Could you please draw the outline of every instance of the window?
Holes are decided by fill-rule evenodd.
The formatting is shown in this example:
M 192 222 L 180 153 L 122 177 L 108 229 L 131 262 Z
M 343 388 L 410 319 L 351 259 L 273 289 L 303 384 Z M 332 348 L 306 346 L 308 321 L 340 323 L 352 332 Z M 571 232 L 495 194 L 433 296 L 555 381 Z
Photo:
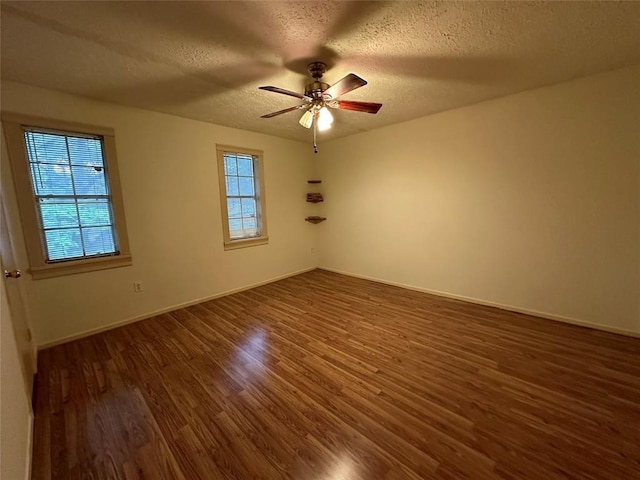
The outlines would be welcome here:
M 3 113 L 2 117 L 25 237 L 32 275 L 36 279 L 127 265 L 131 264 L 116 164 L 114 132 L 110 129 Z
M 225 249 L 240 248 L 268 243 L 264 186 L 263 155 L 260 151 L 217 145 L 218 165 Z

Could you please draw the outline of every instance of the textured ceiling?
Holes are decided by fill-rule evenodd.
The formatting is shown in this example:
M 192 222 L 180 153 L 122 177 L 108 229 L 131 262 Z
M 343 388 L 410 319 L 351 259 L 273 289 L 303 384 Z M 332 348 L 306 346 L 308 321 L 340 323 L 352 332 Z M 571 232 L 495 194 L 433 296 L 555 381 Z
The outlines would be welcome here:
M 259 116 L 297 104 L 297 99 L 257 89 L 261 85 L 272 85 L 301 92 L 308 79 L 305 68 L 308 61 L 321 60 L 331 66 L 323 80 L 331 84 L 352 71 L 370 83 L 342 98 L 384 103 L 378 115 L 336 110 L 334 127 L 320 138 L 335 138 L 529 89 L 640 62 L 640 2 L 149 2 L 1 2 L 1 54 L 2 78 L 112 102 L 308 142 L 312 133 L 298 125 L 299 111 L 263 120 Z

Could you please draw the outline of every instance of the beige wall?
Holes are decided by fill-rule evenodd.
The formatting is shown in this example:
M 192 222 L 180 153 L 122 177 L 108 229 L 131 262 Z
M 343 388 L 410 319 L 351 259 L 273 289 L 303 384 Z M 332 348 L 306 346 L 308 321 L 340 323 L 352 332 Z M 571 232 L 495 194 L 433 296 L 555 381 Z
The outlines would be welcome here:
M 318 159 L 325 197 L 324 211 L 329 219 L 319 226 L 320 266 L 410 286 L 624 330 L 640 332 L 640 92 L 640 67 L 620 70 L 503 98 L 322 144 Z M 380 114 L 395 107 L 385 105 Z
M 11 111 L 115 128 L 118 159 L 133 260 L 133 266 L 51 279 L 32 281 L 28 276 L 24 279 L 30 302 L 30 310 L 36 342 L 40 345 L 168 308 L 314 267 L 317 261 L 311 250 L 315 229 L 304 221 L 307 206 L 304 199 L 312 166 L 307 144 L 142 110 L 102 103 L 10 82 L 2 82 L 2 110 Z M 224 252 L 216 164 L 216 143 L 264 150 L 268 221 L 270 241 L 268 245 Z M 7 193 L 11 225 L 19 224 L 4 147 L 2 154 L 2 181 Z M 21 237 L 15 242 L 24 270 L 26 266 L 23 243 Z M 133 281 L 143 281 L 144 293 L 133 293 Z
M 504 98 L 321 144 L 319 155 L 312 155 L 309 145 L 273 137 L 85 99 L 9 82 L 2 83 L 2 110 L 114 127 L 134 266 L 38 281 L 24 277 L 36 342 L 40 345 L 313 267 L 319 263 L 323 267 L 418 288 L 627 331 L 640 332 L 640 148 L 638 137 L 640 67 L 603 74 Z M 264 150 L 270 245 L 231 251 L 223 251 L 215 153 L 216 142 Z M 12 225 L 20 226 L 3 146 L 2 179 Z M 320 176 L 326 201 L 318 207 L 305 204 L 306 179 Z M 302 220 L 308 214 L 325 214 L 329 221 L 312 226 Z M 21 265 L 26 267 L 24 247 L 19 237 L 15 245 Z M 141 280 L 145 291 L 135 295 L 132 283 Z

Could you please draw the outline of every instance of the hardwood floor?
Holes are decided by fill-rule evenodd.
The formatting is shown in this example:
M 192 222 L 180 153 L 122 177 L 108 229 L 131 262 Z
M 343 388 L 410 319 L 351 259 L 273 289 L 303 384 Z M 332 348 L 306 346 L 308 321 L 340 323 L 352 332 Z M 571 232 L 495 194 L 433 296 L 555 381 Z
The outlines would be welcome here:
M 639 479 L 640 465 L 640 340 L 432 296 L 318 270 L 156 317 L 40 352 L 33 466 L 33 479 L 307 479 L 311 480 L 392 479 Z

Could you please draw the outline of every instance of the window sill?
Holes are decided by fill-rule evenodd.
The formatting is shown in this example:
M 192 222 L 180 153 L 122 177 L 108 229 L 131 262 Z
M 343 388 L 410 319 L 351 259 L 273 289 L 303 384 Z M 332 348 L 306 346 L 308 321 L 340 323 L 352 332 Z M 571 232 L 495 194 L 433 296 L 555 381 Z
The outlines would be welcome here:
M 132 259 L 131 255 L 117 255 L 119 256 L 106 257 L 57 263 L 31 267 L 30 272 L 34 280 L 37 280 L 89 272 L 94 271 L 122 267 L 132 265 Z
M 243 239 L 224 241 L 224 250 L 231 250 L 249 247 L 268 244 L 268 237 L 259 237 L 255 238 Z

